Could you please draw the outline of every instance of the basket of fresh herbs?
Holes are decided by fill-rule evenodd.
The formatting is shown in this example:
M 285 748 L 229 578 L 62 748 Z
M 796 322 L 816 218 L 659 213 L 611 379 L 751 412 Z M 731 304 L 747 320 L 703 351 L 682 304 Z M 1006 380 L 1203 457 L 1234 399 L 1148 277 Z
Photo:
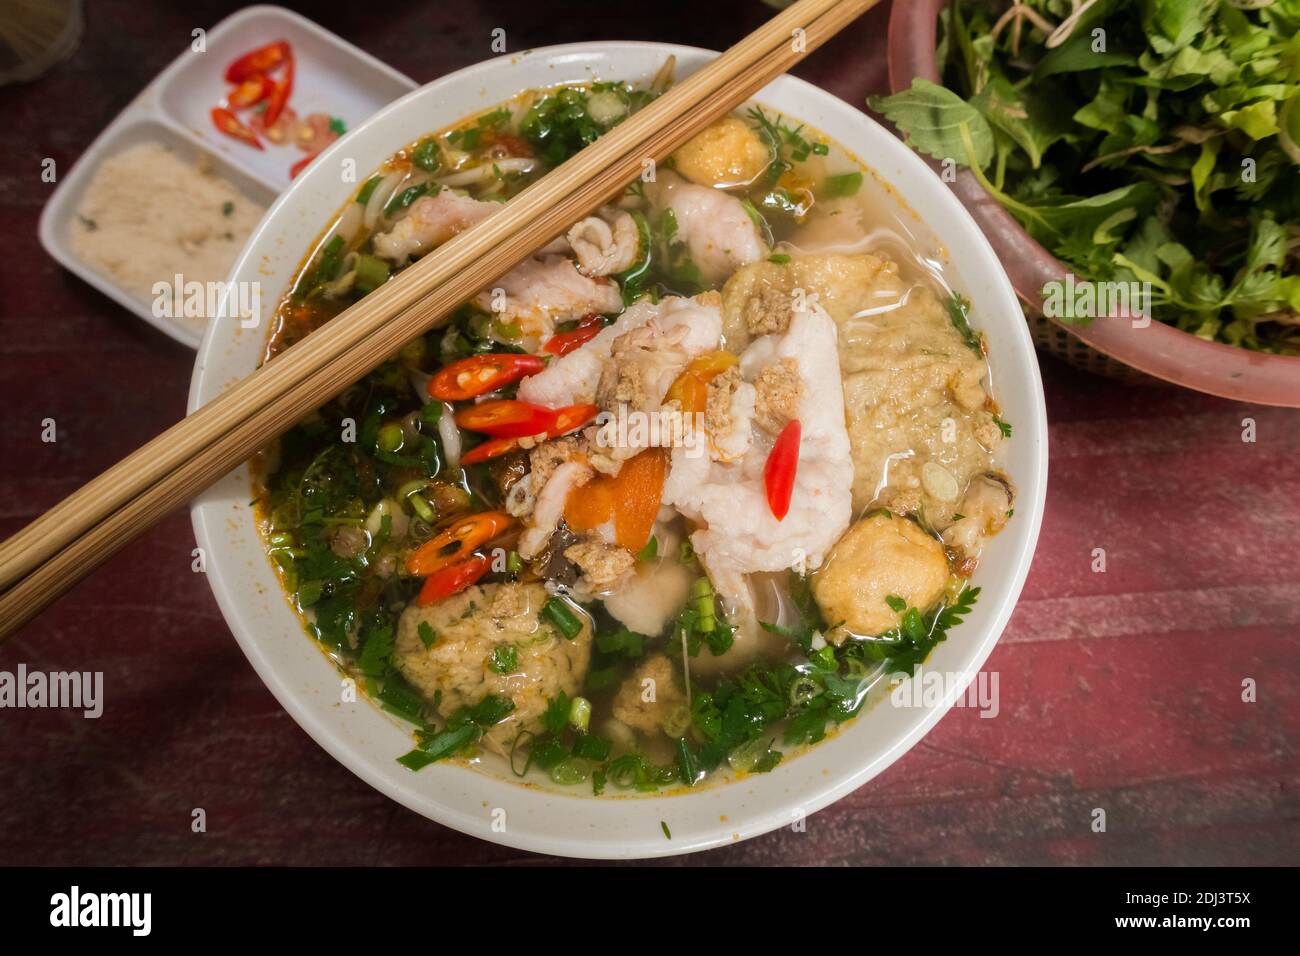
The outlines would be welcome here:
M 1094 370 L 1117 375 L 1133 368 L 1189 387 L 1242 399 L 1300 406 L 1300 0 L 913 0 L 895 3 L 890 26 L 890 95 L 868 101 L 953 184 L 994 245 L 1026 305 L 1040 345 Z M 1070 289 L 1112 286 L 1142 290 L 1141 307 L 1121 314 L 1091 314 L 1053 297 L 1067 277 Z

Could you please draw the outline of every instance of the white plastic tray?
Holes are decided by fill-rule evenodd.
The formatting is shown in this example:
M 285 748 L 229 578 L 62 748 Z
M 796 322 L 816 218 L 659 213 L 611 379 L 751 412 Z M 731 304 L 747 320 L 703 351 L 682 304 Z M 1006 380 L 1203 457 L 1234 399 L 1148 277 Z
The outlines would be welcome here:
M 307 154 L 293 148 L 252 150 L 215 131 L 209 113 L 229 88 L 222 75 L 228 62 L 253 48 L 282 39 L 292 44 L 295 57 L 295 82 L 290 104 L 300 116 L 322 111 L 341 118 L 349 131 L 382 107 L 417 87 L 414 81 L 304 17 L 280 7 L 263 5 L 244 8 L 207 31 L 204 52 L 187 49 L 152 81 L 97 137 L 59 184 L 40 215 L 39 238 L 47 252 L 68 269 L 175 340 L 197 349 L 203 330 L 182 320 L 154 316 L 151 305 L 79 259 L 72 251 L 69 233 L 88 182 L 102 161 L 135 144 L 151 140 L 171 145 L 181 157 L 210 156 L 219 175 L 266 208 L 288 184 L 290 165 Z

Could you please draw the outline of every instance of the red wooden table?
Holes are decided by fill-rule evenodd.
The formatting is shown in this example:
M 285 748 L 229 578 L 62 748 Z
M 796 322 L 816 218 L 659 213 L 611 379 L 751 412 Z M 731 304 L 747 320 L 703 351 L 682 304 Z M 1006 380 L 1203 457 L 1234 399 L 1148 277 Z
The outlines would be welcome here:
M 959 708 L 883 776 L 809 820 L 806 833 L 783 831 L 684 861 L 710 864 L 873 863 L 1294 864 L 1300 839 L 1300 636 L 1300 414 L 1237 404 L 1173 390 L 1123 387 L 1042 358 L 1052 436 L 1048 505 L 1039 548 L 1021 603 L 987 667 L 1000 673 L 1001 712 L 995 720 Z M 417 816 L 376 793 L 325 754 L 278 706 L 241 655 L 191 557 L 189 516 L 179 512 L 133 543 L 0 650 L 0 669 L 103 670 L 106 709 L 99 721 L 62 711 L 0 710 L 0 864 L 531 863 L 540 857 L 476 841 Z M 87 35 L 75 57 L 35 83 L 1 89 L 0 260 L 0 535 L 9 533 L 183 414 L 192 355 L 56 266 L 37 245 L 36 220 L 51 187 L 40 180 L 41 160 L 52 156 L 65 171 L 108 119 L 187 43 L 192 28 L 211 25 L 235 7 L 226 3 L 89 3 Z M 624 4 L 613 21 L 607 4 L 397 2 L 380 17 L 363 4 L 305 13 L 422 82 L 489 55 L 490 32 L 503 26 L 510 49 L 586 39 L 659 39 L 721 49 L 768 15 L 757 0 L 718 0 L 702 18 L 698 3 Z M 884 11 L 878 9 L 796 71 L 855 104 L 884 85 Z M 39 440 L 44 418 L 58 422 L 57 444 Z M 207 833 L 191 833 L 191 811 L 206 810 Z M 1107 833 L 1089 829 L 1098 807 L 1107 810 Z M 1106 550 L 1107 572 L 1091 571 L 1094 548 Z M 1242 442 L 1244 418 L 1255 419 L 1258 441 Z M 1257 702 L 1241 699 L 1247 677 L 1257 684 Z

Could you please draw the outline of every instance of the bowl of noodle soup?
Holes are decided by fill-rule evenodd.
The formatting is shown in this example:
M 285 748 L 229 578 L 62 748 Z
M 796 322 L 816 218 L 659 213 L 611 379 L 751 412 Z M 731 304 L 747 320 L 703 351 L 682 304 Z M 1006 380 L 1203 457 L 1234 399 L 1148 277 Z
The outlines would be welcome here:
M 969 215 L 920 160 L 860 110 L 787 75 L 659 165 L 659 176 L 587 219 L 192 503 L 193 524 L 218 604 L 257 673 L 303 729 L 354 773 L 406 807 L 467 834 L 538 852 L 590 858 L 645 858 L 708 849 L 784 826 L 858 788 L 898 758 L 944 715 L 989 656 L 1018 598 L 1037 540 L 1046 486 L 1046 415 L 1034 352 L 1005 272 Z M 716 54 L 655 43 L 582 43 L 500 58 L 445 76 L 389 106 L 322 154 L 268 212 L 234 267 L 231 281 L 260 283 L 264 323 L 213 322 L 199 351 L 189 402 L 194 409 L 513 194 L 658 92 Z M 623 412 L 684 414 L 695 443 L 615 434 Z

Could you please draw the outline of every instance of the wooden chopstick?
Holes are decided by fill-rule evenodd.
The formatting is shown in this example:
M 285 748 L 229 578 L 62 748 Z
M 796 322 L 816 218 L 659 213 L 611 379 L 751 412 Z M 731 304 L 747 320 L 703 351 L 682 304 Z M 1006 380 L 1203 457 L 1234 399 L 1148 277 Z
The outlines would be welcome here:
M 646 152 L 646 143 L 675 116 L 712 103 L 735 78 L 777 47 L 790 44 L 791 32 L 840 5 L 836 0 L 801 0 L 560 167 L 518 196 L 480 228 L 468 230 L 376 290 L 318 331 L 250 375 L 238 386 L 214 400 L 95 479 L 10 538 L 0 550 L 0 590 L 7 587 L 139 493 L 202 451 L 212 437 L 231 429 L 293 385 L 309 377 L 401 311 L 412 306 L 437 285 L 485 259 L 495 263 L 493 245 L 540 216 L 560 198 L 631 150 Z
M 576 220 L 621 192 L 640 173 L 645 157 L 661 159 L 707 125 L 748 98 L 879 0 L 801 0 L 515 198 L 487 221 L 453 238 L 224 394 L 94 480 L 0 546 L 0 586 L 11 585 L 0 598 L 0 638 L 5 637 L 142 530 L 242 462 L 276 435 L 361 377 Z

